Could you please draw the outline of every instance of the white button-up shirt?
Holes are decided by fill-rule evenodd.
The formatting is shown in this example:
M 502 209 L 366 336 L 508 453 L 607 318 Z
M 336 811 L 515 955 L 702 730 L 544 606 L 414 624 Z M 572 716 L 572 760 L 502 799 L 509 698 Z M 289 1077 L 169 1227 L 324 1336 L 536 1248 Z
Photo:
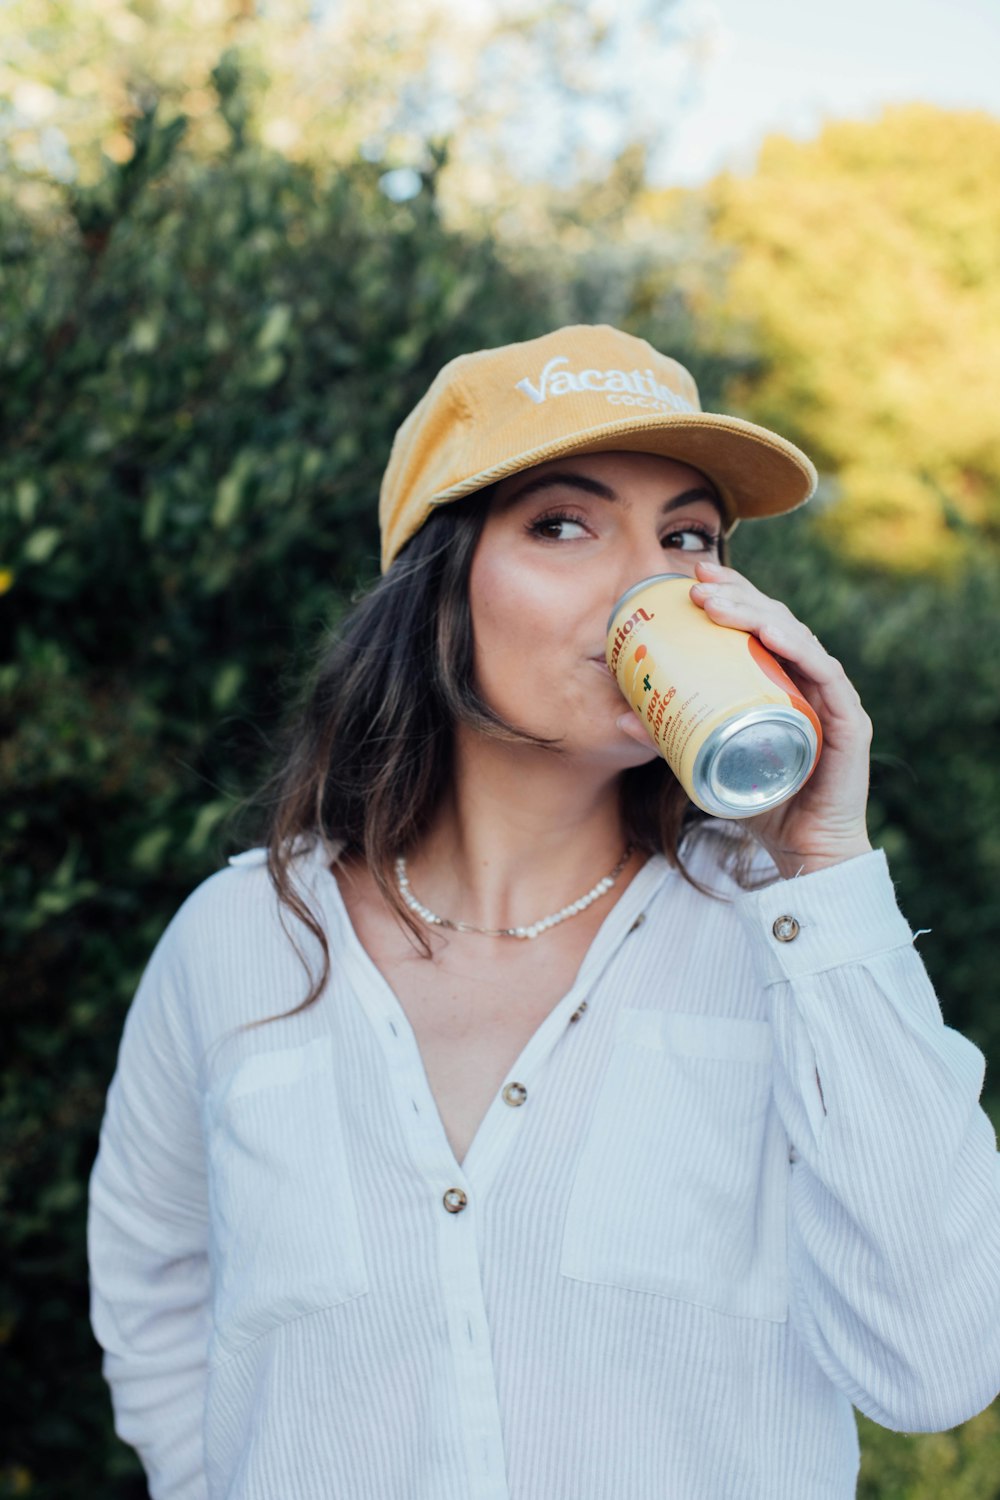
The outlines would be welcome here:
M 536 1030 L 496 1094 L 461 1166 L 450 1148 L 406 1013 L 354 934 L 321 845 L 296 858 L 297 881 L 330 936 L 331 978 L 319 1001 L 296 1016 L 245 1030 L 245 1024 L 292 1008 L 307 992 L 305 972 L 282 925 L 262 850 L 241 855 L 191 894 L 156 947 L 129 1013 L 91 1184 L 92 1314 L 121 1436 L 140 1451 L 155 1500 L 819 1500 L 853 1496 L 858 1456 L 852 1403 L 883 1425 L 910 1430 L 950 1427 L 982 1409 L 1000 1389 L 1000 1188 L 994 1131 L 977 1105 L 984 1061 L 973 1045 L 945 1025 L 879 854 L 744 893 L 716 871 L 722 828 L 703 834 L 690 861 L 726 898 L 701 895 L 660 857 L 652 857 L 611 908 L 568 992 Z M 314 967 L 319 945 L 286 911 L 285 920 Z

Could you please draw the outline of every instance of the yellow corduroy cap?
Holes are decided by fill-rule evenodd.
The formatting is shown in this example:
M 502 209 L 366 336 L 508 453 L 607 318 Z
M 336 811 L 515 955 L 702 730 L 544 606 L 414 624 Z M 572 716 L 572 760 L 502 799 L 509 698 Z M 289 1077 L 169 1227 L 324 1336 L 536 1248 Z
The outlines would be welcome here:
M 780 514 L 799 506 L 813 495 L 818 478 L 811 462 L 796 446 L 769 430 L 736 417 L 702 411 L 694 379 L 684 367 L 640 339 L 608 326 L 576 325 L 528 341 L 460 356 L 446 364 L 395 435 L 379 498 L 383 571 L 438 506 L 460 499 L 510 475 L 560 456 L 621 450 L 659 454 L 696 467 L 714 483 L 726 508 L 728 532 L 742 519 Z

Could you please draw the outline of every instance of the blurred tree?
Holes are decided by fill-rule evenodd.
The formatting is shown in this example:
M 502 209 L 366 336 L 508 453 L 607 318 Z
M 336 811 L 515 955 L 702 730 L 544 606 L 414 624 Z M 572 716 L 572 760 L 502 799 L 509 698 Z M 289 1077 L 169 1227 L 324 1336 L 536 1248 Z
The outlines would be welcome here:
M 857 1500 L 1000 1500 L 1000 1403 L 995 1403 L 985 1412 L 954 1430 L 936 1434 L 904 1435 L 887 1431 L 864 1418 L 859 1419 L 862 1454 Z
M 799 440 L 836 484 L 827 488 L 822 527 L 844 556 L 881 561 L 887 568 L 932 569 L 960 565 L 972 547 L 1000 542 L 1000 431 L 995 420 L 1000 391 L 995 352 L 1000 338 L 1000 200 L 992 185 L 1000 176 L 1000 120 L 986 115 L 915 106 L 889 110 L 875 123 L 838 122 L 805 144 L 775 136 L 764 145 L 756 170 L 745 176 L 722 175 L 703 194 L 717 244 L 731 252 L 725 297 L 711 285 L 712 304 L 701 309 L 721 349 L 747 351 L 751 368 L 728 391 L 739 409 Z M 654 194 L 644 203 L 647 214 L 668 216 L 676 203 Z
M 449 136 L 452 144 L 441 186 L 453 217 L 467 216 L 474 206 L 494 214 L 500 202 L 514 218 L 540 203 L 552 184 L 599 173 L 629 145 L 657 143 L 669 127 L 701 62 L 705 16 L 679 13 L 674 0 L 598 0 L 583 7 L 564 0 L 397 0 L 375 7 L 362 0 L 272 0 L 267 5 L 230 0 L 12 0 L 0 10 L 0 148 L 40 189 L 53 179 L 91 183 L 100 177 L 102 154 L 123 163 L 133 147 L 126 123 L 154 96 L 165 121 L 181 111 L 190 121 L 190 150 L 211 154 L 224 144 L 227 120 L 219 113 L 210 80 L 214 67 L 237 64 L 253 98 L 257 141 L 295 159 L 338 164 L 360 153 L 385 164 L 400 197 L 416 189 L 417 175 L 431 165 L 427 142 Z

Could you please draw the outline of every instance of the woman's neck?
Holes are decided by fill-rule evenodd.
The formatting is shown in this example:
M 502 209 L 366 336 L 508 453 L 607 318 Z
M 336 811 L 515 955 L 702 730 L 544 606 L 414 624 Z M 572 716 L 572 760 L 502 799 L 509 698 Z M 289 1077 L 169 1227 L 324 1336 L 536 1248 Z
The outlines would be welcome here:
M 469 736 L 460 731 L 456 738 L 455 771 L 450 794 L 441 805 L 429 831 L 408 857 L 409 877 L 418 896 L 428 907 L 450 918 L 489 928 L 527 923 L 547 915 L 583 895 L 618 864 L 625 849 L 618 780 L 604 769 L 570 762 L 552 752 Z

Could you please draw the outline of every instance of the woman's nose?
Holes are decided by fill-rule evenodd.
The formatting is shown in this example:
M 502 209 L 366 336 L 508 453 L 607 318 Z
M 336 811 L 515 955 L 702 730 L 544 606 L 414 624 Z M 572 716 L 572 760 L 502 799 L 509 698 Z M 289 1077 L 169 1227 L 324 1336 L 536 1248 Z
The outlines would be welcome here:
M 659 535 L 650 539 L 644 538 L 635 540 L 623 557 L 618 572 L 619 587 L 617 597 L 636 584 L 653 576 L 668 573 L 683 573 L 694 578 L 696 561 L 701 554 L 695 551 L 686 553 L 678 549 L 664 549 Z

